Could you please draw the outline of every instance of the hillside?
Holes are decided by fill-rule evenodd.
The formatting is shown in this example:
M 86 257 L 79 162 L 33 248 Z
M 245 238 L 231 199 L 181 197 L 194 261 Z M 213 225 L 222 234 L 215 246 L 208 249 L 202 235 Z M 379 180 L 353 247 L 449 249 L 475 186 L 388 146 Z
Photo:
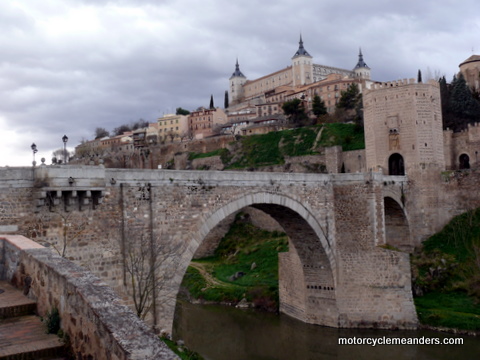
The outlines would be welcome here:
M 412 277 L 415 302 L 420 322 L 427 325 L 480 331 L 480 209 L 476 209 L 456 217 L 440 232 L 434 235 L 424 242 L 422 247 L 412 257 Z
M 285 164 L 287 157 L 292 157 L 321 154 L 324 147 L 340 145 L 344 151 L 357 150 L 365 148 L 363 128 L 357 126 L 353 124 L 331 123 L 322 125 L 271 132 L 266 134 L 241 137 L 236 141 L 229 143 L 228 147 L 204 153 L 190 153 L 188 159 L 191 161 L 197 159 L 219 156 L 225 169 L 248 169 Z M 305 169 L 314 172 L 325 172 L 325 166 L 316 166 L 315 168 Z
M 278 311 L 278 252 L 288 251 L 288 239 L 284 233 L 264 231 L 254 226 L 240 214 L 239 214 L 228 232 L 221 241 L 213 257 L 192 261 L 184 277 L 182 284 L 183 291 L 190 299 L 194 299 L 222 303 L 236 304 L 244 298 L 258 308 L 269 311 Z

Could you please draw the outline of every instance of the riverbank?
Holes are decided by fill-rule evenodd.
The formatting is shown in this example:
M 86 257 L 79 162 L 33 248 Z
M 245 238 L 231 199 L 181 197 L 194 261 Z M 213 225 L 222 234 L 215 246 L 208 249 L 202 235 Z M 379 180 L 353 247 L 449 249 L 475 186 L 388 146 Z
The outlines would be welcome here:
M 478 335 L 480 331 L 480 214 L 478 210 L 466 213 L 452 220 L 443 230 L 426 241 L 411 257 L 414 300 L 421 327 L 433 330 L 457 334 Z M 278 252 L 288 250 L 288 239 L 284 233 L 264 231 L 252 225 L 244 214 L 239 214 L 212 257 L 192 261 L 183 280 L 181 295 L 187 301 L 197 304 L 219 304 L 244 308 L 252 307 L 260 310 L 274 312 L 278 312 Z
M 455 333 L 479 334 L 480 330 L 480 209 L 472 210 L 454 218 L 442 231 L 432 236 L 423 243 L 421 248 L 417 249 L 411 258 L 412 270 L 412 286 L 417 313 L 422 326 L 443 331 L 449 329 Z

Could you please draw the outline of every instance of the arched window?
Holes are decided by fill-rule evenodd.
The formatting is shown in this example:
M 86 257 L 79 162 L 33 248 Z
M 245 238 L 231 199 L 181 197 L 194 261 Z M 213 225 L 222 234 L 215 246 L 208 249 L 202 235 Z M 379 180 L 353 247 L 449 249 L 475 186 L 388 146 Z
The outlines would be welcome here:
M 388 164 L 389 166 L 389 175 L 405 175 L 404 161 L 402 156 L 400 154 L 396 153 L 390 156 Z
M 459 158 L 459 169 L 470 169 L 469 156 L 466 154 L 461 154 Z

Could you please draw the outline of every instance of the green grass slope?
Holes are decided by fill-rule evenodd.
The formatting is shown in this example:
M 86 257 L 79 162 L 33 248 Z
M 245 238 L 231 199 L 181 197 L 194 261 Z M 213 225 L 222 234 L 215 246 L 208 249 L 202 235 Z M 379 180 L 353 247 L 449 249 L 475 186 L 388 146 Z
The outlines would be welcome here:
M 181 284 L 193 298 L 217 302 L 237 303 L 244 298 L 253 303 L 258 308 L 271 311 L 278 309 L 278 252 L 288 250 L 288 239 L 284 233 L 270 232 L 259 229 L 247 222 L 237 218 L 217 248 L 215 256 L 194 261 L 188 269 Z M 234 280 L 233 276 L 241 271 L 244 275 Z
M 327 123 L 329 124 L 318 125 L 307 127 L 276 131 L 261 135 L 254 135 L 242 137 L 236 142 L 231 144 L 234 150 L 220 149 L 206 153 L 192 153 L 188 156 L 190 160 L 220 155 L 226 169 L 233 169 L 256 168 L 264 166 L 281 165 L 285 163 L 285 157 L 289 157 L 319 154 L 320 148 L 325 147 L 340 145 L 344 151 L 357 150 L 365 148 L 363 128 L 357 126 L 353 124 L 335 123 Z M 318 142 L 315 141 L 320 131 L 323 131 Z
M 480 209 L 468 212 L 456 217 L 440 232 L 434 235 L 424 242 L 422 249 L 412 256 L 412 276 L 416 307 L 420 322 L 428 325 L 480 331 Z

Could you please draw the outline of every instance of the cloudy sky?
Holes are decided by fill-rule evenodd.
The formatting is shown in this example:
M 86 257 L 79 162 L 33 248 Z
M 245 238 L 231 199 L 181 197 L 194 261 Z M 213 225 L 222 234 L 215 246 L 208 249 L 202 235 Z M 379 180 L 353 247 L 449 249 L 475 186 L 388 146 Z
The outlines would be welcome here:
M 302 33 L 305 47 L 316 63 L 350 69 L 356 65 L 359 46 L 375 80 L 384 81 L 415 77 L 419 68 L 425 77 L 445 74 L 450 81 L 461 62 L 474 53 L 480 54 L 480 19 L 477 0 L 444 0 L 371 0 L 273 1 L 243 0 L 239 1 L 197 0 L 1 0 L 0 9 L 0 166 L 29 166 L 32 160 L 31 143 L 38 146 L 37 161 L 44 156 L 49 164 L 54 150 L 63 147 L 61 138 L 65 134 L 69 137 L 68 148 L 72 149 L 83 139 L 92 139 L 96 127 L 113 128 L 142 118 L 150 122 L 180 106 L 191 111 L 200 106 L 208 106 L 211 93 L 217 106 L 223 106 L 224 92 L 238 56 L 242 71 L 250 80 L 291 65 L 291 58 L 298 47 L 299 34 Z

